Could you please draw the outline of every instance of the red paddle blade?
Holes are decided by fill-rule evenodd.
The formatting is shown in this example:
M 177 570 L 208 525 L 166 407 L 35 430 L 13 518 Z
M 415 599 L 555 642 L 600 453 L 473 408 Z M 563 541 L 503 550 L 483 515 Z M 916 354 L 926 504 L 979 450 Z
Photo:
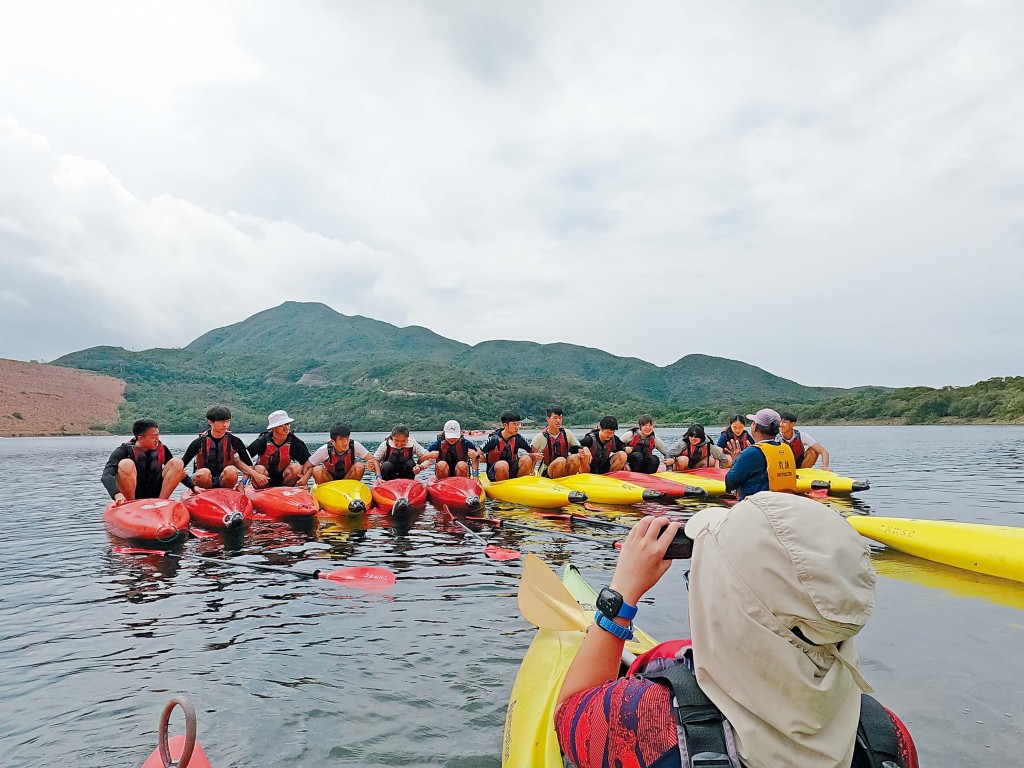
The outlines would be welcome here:
M 113 553 L 122 554 L 151 554 L 162 555 L 167 554 L 165 550 L 143 548 L 123 546 L 114 546 L 110 549 Z
M 484 516 L 467 516 L 466 520 L 499 526 L 502 520 Z
M 220 534 L 213 531 L 209 531 L 197 528 L 190 528 L 189 533 L 194 537 L 199 539 L 218 538 Z
M 371 590 L 383 590 L 388 588 L 396 582 L 396 575 L 388 568 L 368 567 L 352 567 L 319 573 L 318 578 L 342 583 L 348 586 Z
M 603 508 L 600 507 L 590 502 L 584 502 L 583 507 L 589 511 L 604 512 Z
M 516 560 L 521 557 L 521 553 L 516 550 L 504 548 L 493 545 L 489 545 L 483 550 L 488 558 L 500 561 L 505 561 Z
M 569 513 L 550 512 L 536 511 L 535 513 L 537 516 L 545 519 L 572 520 L 573 515 Z M 585 502 L 583 506 L 589 509 L 589 502 Z

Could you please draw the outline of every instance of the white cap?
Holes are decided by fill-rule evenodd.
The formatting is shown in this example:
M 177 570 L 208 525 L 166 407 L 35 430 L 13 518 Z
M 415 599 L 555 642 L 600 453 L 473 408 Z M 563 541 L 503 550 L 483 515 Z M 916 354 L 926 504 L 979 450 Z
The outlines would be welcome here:
M 282 410 L 278 410 L 271 413 L 268 418 L 268 430 L 293 422 L 295 419 L 290 418 L 286 411 Z
M 462 432 L 459 422 L 455 420 L 448 420 L 444 426 L 443 431 L 446 438 L 452 438 L 461 436 Z

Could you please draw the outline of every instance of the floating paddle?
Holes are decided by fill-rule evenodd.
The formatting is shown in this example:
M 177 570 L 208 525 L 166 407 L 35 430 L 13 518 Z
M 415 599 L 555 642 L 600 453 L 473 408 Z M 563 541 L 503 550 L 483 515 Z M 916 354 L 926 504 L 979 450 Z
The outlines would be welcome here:
M 494 520 L 495 528 L 506 527 L 530 531 L 560 538 L 566 538 L 586 541 L 603 545 L 610 545 L 616 549 L 621 548 L 621 541 L 610 542 L 607 540 L 585 535 L 565 532 L 534 526 L 518 523 L 503 518 Z
M 487 557 L 494 560 L 503 561 L 515 560 L 520 558 L 521 554 L 518 550 L 492 545 L 455 517 L 451 512 L 448 505 L 444 505 L 442 509 L 443 516 L 448 520 L 455 522 L 461 528 L 473 539 L 484 546 L 484 552 Z
M 586 630 L 591 622 L 585 616 L 579 604 L 553 571 L 537 556 L 528 553 L 524 559 L 524 565 L 517 600 L 522 615 L 532 624 L 540 628 L 558 631 L 575 630 Z
M 631 530 L 631 526 L 625 524 L 617 523 L 603 519 L 578 515 L 570 513 L 550 512 L 538 512 L 536 513 L 540 518 L 566 520 L 571 524 L 577 522 L 584 523 L 598 527 L 627 531 Z M 587 508 L 588 502 L 583 505 Z
M 283 567 L 249 563 L 235 560 L 205 556 L 190 558 L 175 553 L 162 550 L 133 547 L 113 547 L 112 551 L 119 554 L 152 554 L 180 559 L 194 559 L 204 562 L 209 562 L 270 572 L 278 572 L 305 579 L 325 579 L 355 587 L 371 590 L 386 589 L 395 583 L 397 577 L 390 569 L 379 567 L 364 566 L 348 567 L 331 571 L 316 570 L 309 572 Z

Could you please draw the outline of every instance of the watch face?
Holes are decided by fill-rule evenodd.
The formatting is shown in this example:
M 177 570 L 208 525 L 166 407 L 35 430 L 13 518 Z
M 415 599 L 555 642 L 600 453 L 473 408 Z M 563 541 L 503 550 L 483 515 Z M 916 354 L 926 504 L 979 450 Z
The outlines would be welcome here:
M 606 587 L 602 589 L 598 596 L 596 603 L 596 608 L 602 613 L 610 618 L 614 618 L 618 616 L 623 604 L 623 598 L 619 593 Z

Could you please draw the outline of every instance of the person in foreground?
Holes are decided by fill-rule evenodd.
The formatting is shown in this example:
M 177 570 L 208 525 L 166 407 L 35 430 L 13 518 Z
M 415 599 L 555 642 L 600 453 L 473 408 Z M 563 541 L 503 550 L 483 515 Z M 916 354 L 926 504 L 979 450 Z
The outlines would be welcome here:
M 380 467 L 375 457 L 358 441 L 351 439 L 351 429 L 346 424 L 338 423 L 333 426 L 329 433 L 330 441 L 316 450 L 304 464 L 302 468 L 302 476 L 297 484 L 305 488 L 311 475 L 319 485 L 335 480 L 362 480 L 367 465 L 375 472 L 380 473 Z
M 311 457 L 308 448 L 302 440 L 292 433 L 290 425 L 294 421 L 283 409 L 271 413 L 268 417 L 268 426 L 248 448 L 249 453 L 256 458 L 255 471 L 267 477 L 270 487 L 295 486 L 302 476 L 302 466 Z
M 916 749 L 904 723 L 866 694 L 872 690 L 861 674 L 853 637 L 864 627 L 875 605 L 875 577 L 866 543 L 839 515 L 824 509 L 817 502 L 791 494 L 761 492 L 728 509 L 714 508 L 698 511 L 686 525 L 685 534 L 694 540 L 688 597 L 691 640 L 665 642 L 636 659 L 625 678 L 618 678 L 621 654 L 633 622 L 622 615 L 591 625 L 560 690 L 554 725 L 563 753 L 576 768 L 610 765 L 644 768 L 700 765 L 733 768 L 881 768 L 888 760 L 895 768 L 918 768 Z M 673 562 L 662 558 L 681 524 L 649 516 L 636 524 L 624 542 L 610 588 L 621 598 L 620 614 L 633 614 L 640 598 L 664 576 Z M 603 591 L 598 605 L 615 605 L 614 593 Z
M 186 474 L 183 461 L 172 457 L 170 450 L 160 441 L 160 432 L 157 422 L 150 419 L 140 419 L 133 423 L 133 439 L 117 447 L 109 456 L 101 476 L 101 481 L 115 503 L 119 505 L 127 501 L 151 498 L 169 499 L 179 482 L 195 492 L 200 492 Z
M 205 414 L 210 428 L 203 432 L 188 446 L 182 459 L 186 468 L 191 460 L 195 460 L 195 471 L 192 478 L 195 485 L 205 489 L 216 488 L 232 488 L 239 482 L 240 474 L 247 476 L 256 487 L 264 487 L 268 481 L 267 477 L 255 471 L 252 467 L 248 452 L 242 440 L 230 432 L 231 414 L 227 407 L 219 405 L 210 408 Z

